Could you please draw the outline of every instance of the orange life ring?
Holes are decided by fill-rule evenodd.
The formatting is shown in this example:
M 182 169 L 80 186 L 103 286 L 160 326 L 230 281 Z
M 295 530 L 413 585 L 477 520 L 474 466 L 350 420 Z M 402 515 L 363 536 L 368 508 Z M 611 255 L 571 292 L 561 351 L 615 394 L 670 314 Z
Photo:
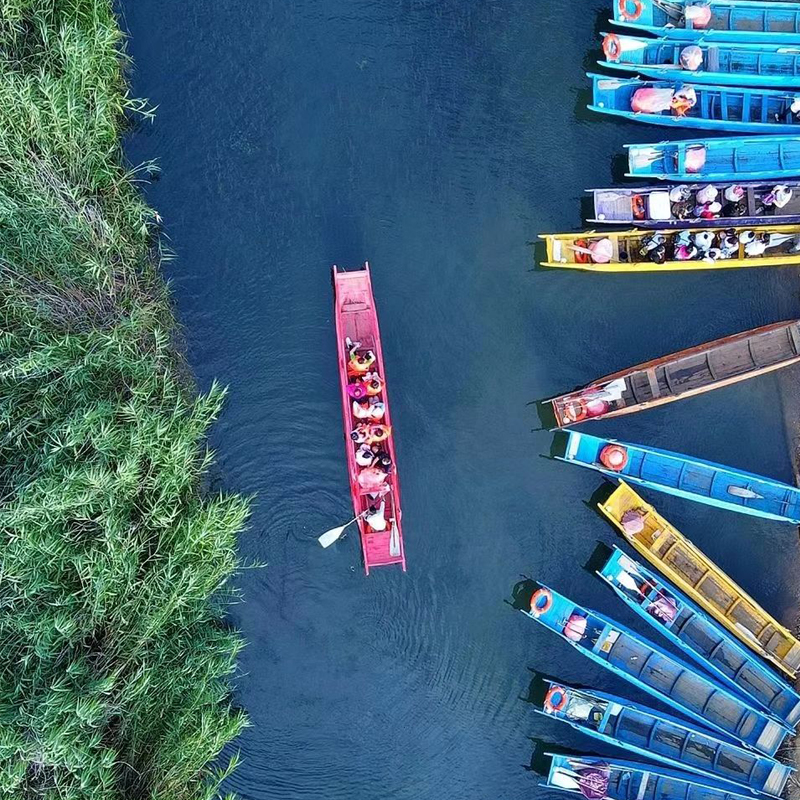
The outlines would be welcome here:
M 638 20 L 641 16 L 644 9 L 642 0 L 618 0 L 618 8 L 620 19 L 623 21 L 627 21 L 632 22 Z M 632 4 L 633 8 L 633 12 L 629 14 L 629 8 Z
M 642 220 L 646 218 L 646 209 L 645 200 L 643 196 L 639 194 L 633 194 L 631 201 L 633 218 L 637 220 Z
M 532 595 L 530 603 L 530 611 L 534 616 L 538 616 L 548 611 L 552 605 L 552 594 L 547 588 L 539 588 Z
M 566 689 L 561 686 L 551 686 L 546 695 L 544 701 L 544 710 L 548 713 L 553 713 L 561 710 L 566 706 L 568 699 L 568 694 Z
M 591 258 L 589 254 L 577 250 L 573 250 L 573 252 L 575 263 L 582 264 L 590 263 Z M 584 248 L 588 248 L 588 242 L 582 238 L 575 241 L 575 247 Z
M 614 62 L 618 61 L 622 51 L 620 37 L 617 35 L 612 33 L 605 36 L 602 43 L 602 47 L 604 54 L 609 61 Z
M 616 444 L 608 444 L 602 448 L 599 455 L 599 459 L 603 466 L 615 472 L 619 472 L 623 470 L 628 462 L 628 454 L 625 448 Z
M 585 402 L 579 398 L 571 399 L 565 404 L 563 412 L 563 418 L 570 423 L 576 423 L 584 419 L 587 415 L 587 407 Z

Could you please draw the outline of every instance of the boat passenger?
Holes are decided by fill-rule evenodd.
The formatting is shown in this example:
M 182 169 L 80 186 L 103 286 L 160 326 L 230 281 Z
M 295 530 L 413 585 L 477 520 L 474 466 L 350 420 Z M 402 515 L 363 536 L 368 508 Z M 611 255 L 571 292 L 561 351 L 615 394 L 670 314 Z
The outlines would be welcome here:
M 744 250 L 746 257 L 754 257 L 763 255 L 766 252 L 769 240 L 768 235 L 762 234 L 756 234 L 752 240 L 745 244 Z
M 713 263 L 720 259 L 724 258 L 721 249 L 717 248 L 711 248 L 704 253 L 702 260 L 708 263 Z
M 369 425 L 361 422 L 350 434 L 350 439 L 359 445 L 368 443 L 370 437 L 369 434 Z
M 375 455 L 369 445 L 365 444 L 360 445 L 355 454 L 355 460 L 359 467 L 364 467 L 373 466 L 376 460 Z
M 736 230 L 727 230 L 721 235 L 720 244 L 720 249 L 722 254 L 722 258 L 731 258 L 738 254 L 739 250 L 739 238 L 735 231 Z
M 669 198 L 671 205 L 671 213 L 677 219 L 686 219 L 690 217 L 694 204 L 692 201 L 692 193 L 690 188 L 684 184 L 673 188 L 669 192 Z
M 681 261 L 688 260 L 693 260 L 697 258 L 699 254 L 698 248 L 695 245 L 691 244 L 689 245 L 679 245 L 675 250 L 675 260 Z
M 723 215 L 727 217 L 733 217 L 742 216 L 746 213 L 747 207 L 745 199 L 745 188 L 739 185 L 733 185 L 726 188 L 723 195 L 724 202 L 723 209 Z
M 709 183 L 697 190 L 696 197 L 696 201 L 698 205 L 702 205 L 716 201 L 719 193 L 717 188 Z
M 363 469 L 359 472 L 357 480 L 361 489 L 368 493 L 379 492 L 385 483 L 388 476 L 386 472 L 379 468 L 374 466 L 370 466 Z
M 783 208 L 789 203 L 793 195 L 792 190 L 786 185 L 776 185 L 762 200 L 764 207 L 774 212 Z
M 367 426 L 367 443 L 371 445 L 378 444 L 388 439 L 391 433 L 391 429 L 389 426 L 381 424 L 371 424 Z
M 697 98 L 695 90 L 691 87 L 685 87 L 676 91 L 673 96 L 671 104 L 671 109 L 676 116 L 681 117 L 685 116 L 697 103 Z
M 712 247 L 715 237 L 711 231 L 699 231 L 693 235 L 693 242 L 701 252 L 706 252 Z M 720 204 L 711 204 L 715 206 Z
M 360 403 L 354 400 L 352 404 L 352 411 L 355 418 L 362 420 L 371 418 L 370 406 L 369 403 Z
M 385 415 L 385 404 L 374 397 L 370 398 L 369 413 L 370 418 L 377 421 L 381 420 Z
M 699 206 L 695 206 L 694 213 L 696 218 L 707 219 L 715 219 L 719 217 L 723 206 L 718 202 L 712 202 Z
M 383 388 L 383 382 L 377 372 L 369 372 L 364 375 L 363 381 L 366 391 L 368 397 L 379 395 Z
M 376 465 L 378 465 L 390 474 L 391 474 L 393 461 L 391 457 L 387 451 L 382 449 L 377 445 L 372 445 L 372 453 L 376 460 Z
M 696 71 L 703 65 L 703 51 L 698 45 L 689 45 L 681 51 L 679 59 L 680 66 L 687 71 Z
M 377 509 L 374 505 L 370 505 L 367 515 L 365 517 L 366 522 L 374 531 L 379 532 L 386 530 L 388 524 L 385 515 L 385 502 L 383 499 Z
M 367 388 L 361 380 L 348 383 L 347 388 L 347 394 L 355 401 L 357 401 L 367 397 Z
M 351 351 L 348 367 L 352 374 L 363 374 L 368 372 L 375 362 L 376 358 L 373 350 L 369 350 L 364 353 L 360 353 L 355 351 Z

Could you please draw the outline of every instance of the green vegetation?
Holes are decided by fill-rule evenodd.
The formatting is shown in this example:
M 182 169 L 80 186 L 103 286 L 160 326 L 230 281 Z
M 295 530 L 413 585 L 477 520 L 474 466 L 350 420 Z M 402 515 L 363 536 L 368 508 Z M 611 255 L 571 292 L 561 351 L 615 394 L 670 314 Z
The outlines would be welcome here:
M 207 766 L 246 723 L 242 714 L 230 706 L 230 675 L 242 641 L 221 622 L 231 592 L 226 583 L 236 568 L 236 535 L 246 521 L 247 503 L 239 497 L 207 497 L 202 482 L 210 461 L 203 439 L 222 402 L 221 390 L 197 398 L 176 351 L 168 296 L 159 274 L 160 253 L 154 213 L 144 205 L 123 165 L 119 138 L 127 117 L 147 113 L 126 95 L 121 35 L 109 0 L 0 0 L 0 679 L 0 796 L 13 798 L 193 800 L 217 795 L 220 773 Z

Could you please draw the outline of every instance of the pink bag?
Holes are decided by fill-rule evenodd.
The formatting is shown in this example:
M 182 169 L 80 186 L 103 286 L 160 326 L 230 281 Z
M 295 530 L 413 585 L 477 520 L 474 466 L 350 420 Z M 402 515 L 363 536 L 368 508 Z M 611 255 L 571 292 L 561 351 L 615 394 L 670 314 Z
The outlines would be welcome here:
M 670 110 L 674 92 L 671 88 L 640 88 L 635 91 L 631 100 L 631 110 L 638 113 L 659 113 Z

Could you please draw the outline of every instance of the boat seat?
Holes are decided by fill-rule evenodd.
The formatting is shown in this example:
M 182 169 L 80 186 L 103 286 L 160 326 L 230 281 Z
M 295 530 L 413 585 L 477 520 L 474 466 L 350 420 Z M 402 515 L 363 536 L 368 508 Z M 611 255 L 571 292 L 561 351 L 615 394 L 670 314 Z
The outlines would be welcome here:
M 668 191 L 652 191 L 648 197 L 648 215 L 650 220 L 668 220 L 672 219 L 671 205 Z
M 719 48 L 715 46 L 710 46 L 707 51 L 707 58 L 706 71 L 713 72 L 719 72 L 719 68 L 720 64 L 719 59 Z

